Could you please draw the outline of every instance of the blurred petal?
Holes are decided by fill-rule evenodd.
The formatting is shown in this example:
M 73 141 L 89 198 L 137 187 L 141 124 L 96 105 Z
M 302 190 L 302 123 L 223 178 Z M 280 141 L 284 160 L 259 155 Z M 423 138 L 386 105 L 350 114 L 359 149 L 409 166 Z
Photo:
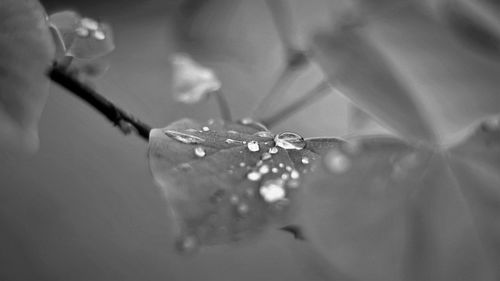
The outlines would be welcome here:
M 185 103 L 196 103 L 202 100 L 210 93 L 219 90 L 221 86 L 221 83 L 215 74 L 213 70 L 204 67 L 197 63 L 189 56 L 185 54 L 176 54 L 172 57 L 173 71 L 173 95 L 176 100 Z

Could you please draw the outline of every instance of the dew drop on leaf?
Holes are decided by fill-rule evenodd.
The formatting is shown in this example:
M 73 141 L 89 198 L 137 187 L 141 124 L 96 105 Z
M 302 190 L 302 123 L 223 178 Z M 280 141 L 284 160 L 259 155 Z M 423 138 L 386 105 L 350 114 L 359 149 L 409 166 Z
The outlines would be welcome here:
M 306 143 L 303 137 L 295 133 L 289 132 L 286 132 L 276 135 L 274 139 L 276 146 L 280 147 L 287 150 L 301 150 L 305 148 Z
M 270 169 L 268 165 L 262 165 L 261 167 L 260 165 L 259 172 L 261 174 L 265 174 L 269 173 Z
M 301 162 L 306 165 L 310 163 L 310 159 L 307 157 L 302 157 Z
M 289 174 L 285 173 L 281 175 L 281 179 L 286 181 L 287 180 L 289 179 Z
M 183 133 L 173 130 L 163 130 L 164 134 L 182 143 L 189 144 L 196 144 L 203 143 L 205 140 L 199 137 L 192 135 Z
M 259 172 L 255 171 L 252 171 L 247 174 L 247 179 L 251 181 L 257 181 L 261 179 L 261 174 Z
M 260 194 L 265 201 L 269 203 L 274 203 L 279 201 L 285 199 L 286 193 L 284 187 L 284 181 L 280 179 L 272 179 L 265 181 L 260 188 L 259 191 Z
M 266 152 L 262 154 L 261 159 L 262 160 L 268 160 L 272 158 L 272 155 L 270 153 Z
M 205 126 L 203 128 L 202 126 L 202 131 L 206 132 L 210 130 L 209 127 Z
M 99 30 L 98 30 L 94 32 L 93 35 L 95 39 L 100 40 L 105 40 L 106 38 L 106 36 L 104 32 Z
M 276 147 L 271 147 L 270 149 L 269 147 L 269 152 L 270 154 L 274 154 L 278 153 L 278 148 Z
M 252 141 L 248 142 L 247 146 L 248 150 L 253 151 L 251 152 L 256 152 L 260 150 L 259 143 L 256 141 Z
M 278 168 L 274 167 L 271 169 L 272 173 L 277 173 L 278 172 Z
M 196 147 L 194 150 L 194 152 L 196 156 L 201 158 L 205 156 L 206 154 L 205 150 L 204 148 L 199 146 L 200 147 Z
M 97 22 L 95 20 L 88 18 L 82 18 L 80 22 L 82 28 L 83 28 L 94 31 L 98 30 L 99 26 Z
M 329 168 L 331 172 L 335 173 L 340 174 L 345 172 L 350 168 L 351 164 L 350 160 L 343 154 L 338 151 L 334 150 L 332 150 L 325 156 L 325 160 L 324 160 L 327 167 Z
M 298 179 L 300 177 L 300 173 L 296 170 L 292 170 L 290 174 L 291 179 Z

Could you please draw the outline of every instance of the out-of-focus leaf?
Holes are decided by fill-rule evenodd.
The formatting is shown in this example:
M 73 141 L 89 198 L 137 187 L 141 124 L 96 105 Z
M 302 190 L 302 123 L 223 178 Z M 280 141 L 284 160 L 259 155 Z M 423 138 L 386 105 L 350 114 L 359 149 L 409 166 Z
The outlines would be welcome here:
M 421 112 L 419 105 L 390 64 L 380 52 L 366 40 L 366 36 L 361 30 L 350 27 L 344 27 L 330 33 L 322 33 L 314 39 L 316 60 L 325 72 L 333 85 L 339 88 L 354 103 L 370 114 L 381 123 L 396 131 L 407 139 L 434 142 L 435 137 L 425 117 Z
M 418 3 L 402 7 L 375 20 L 368 21 L 361 27 L 320 34 L 315 42 L 318 61 L 333 83 L 342 83 L 343 75 L 349 73 L 345 87 L 352 90 L 344 92 L 349 98 L 383 125 L 391 128 L 407 138 L 422 135 L 420 130 L 411 130 L 415 125 L 421 122 L 412 107 L 416 108 L 420 116 L 424 116 L 440 143 L 445 143 L 453 140 L 456 132 L 475 120 L 497 112 L 500 99 L 497 90 L 500 86 L 497 78 L 500 73 L 500 65 L 475 54 L 460 44 L 446 26 L 431 17 L 428 7 Z M 396 80 L 398 87 L 384 87 L 388 81 Z M 412 91 L 401 91 L 399 86 Z
M 150 167 L 157 184 L 161 187 L 171 210 L 178 223 L 179 242 L 182 250 L 189 251 L 204 245 L 222 244 L 252 238 L 272 227 L 276 228 L 288 224 L 295 204 L 295 195 L 300 187 L 302 175 L 310 170 L 319 154 L 339 145 L 342 141 L 335 139 L 317 139 L 305 140 L 294 133 L 285 133 L 274 135 L 259 123 L 246 119 L 238 123 L 226 123 L 222 121 L 211 121 L 203 125 L 188 119 L 182 119 L 162 129 L 151 130 L 149 151 Z
M 306 234 L 319 251 L 343 272 L 361 280 L 498 280 L 500 264 L 500 225 L 498 221 L 500 210 L 500 125 L 498 116 L 481 123 L 463 142 L 446 149 L 430 150 L 420 146 L 414 146 L 391 137 L 351 139 L 350 144 L 331 151 L 325 157 L 321 166 L 306 178 L 301 220 Z
M 52 27 L 61 43 L 64 55 L 82 59 L 94 59 L 105 55 L 111 52 L 115 47 L 111 27 L 105 23 L 101 23 L 89 18 L 83 18 L 78 14 L 72 11 L 65 11 L 52 14 L 49 18 L 51 27 Z
M 210 93 L 219 90 L 221 86 L 221 83 L 213 70 L 200 65 L 187 54 L 174 54 L 171 59 L 173 66 L 173 87 L 172 85 L 174 98 L 178 101 L 185 103 L 197 103 L 206 97 Z
M 53 58 L 54 52 L 53 42 L 49 32 L 45 13 L 39 2 L 35 0 L 22 1 L 14 0 L 5 0 L 0 3 L 0 130 L 0 143 L 30 151 L 36 150 L 38 146 L 38 123 L 48 92 L 48 80 L 44 75 Z
M 436 14 L 439 20 L 449 27 L 466 45 L 474 48 L 480 55 L 486 55 L 490 58 L 500 58 L 500 10 L 495 9 L 495 4 L 491 1 L 452 0 L 443 0 L 439 1 L 431 1 Z

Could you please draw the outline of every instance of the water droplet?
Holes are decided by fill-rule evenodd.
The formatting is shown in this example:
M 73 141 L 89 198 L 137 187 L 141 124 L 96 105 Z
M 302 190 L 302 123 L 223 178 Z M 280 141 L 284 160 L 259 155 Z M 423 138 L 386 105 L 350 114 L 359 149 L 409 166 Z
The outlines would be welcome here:
M 196 144 L 203 143 L 205 140 L 199 137 L 193 135 L 187 134 L 172 130 L 164 130 L 164 134 L 180 142 L 187 144 Z
M 286 166 L 285 170 L 286 168 L 286 172 L 287 170 L 288 172 L 292 171 L 292 167 L 290 166 Z
M 184 254 L 191 254 L 195 252 L 199 249 L 199 244 L 198 239 L 194 236 L 187 236 L 178 240 L 176 244 L 176 247 L 178 251 Z
M 225 143 L 229 144 L 233 144 L 244 143 L 244 142 L 232 139 L 227 139 L 226 138 Z
M 252 171 L 247 174 L 247 179 L 251 181 L 256 181 L 260 180 L 262 175 L 258 172 L 256 171 Z
M 250 141 L 249 143 L 248 141 L 247 147 L 250 151 L 255 152 L 259 151 L 260 150 L 259 143 L 256 141 Z
M 269 147 L 269 152 L 270 154 L 274 154 L 278 153 L 278 148 L 276 147 L 271 147 L 270 149 Z
M 270 153 L 266 152 L 262 154 L 261 159 L 262 160 L 267 160 L 273 157 L 272 156 Z
M 99 27 L 98 22 L 92 19 L 88 18 L 82 18 L 80 21 L 81 28 L 82 27 L 86 29 L 91 30 L 93 31 L 98 30 Z
M 286 193 L 285 189 L 283 188 L 284 184 L 284 181 L 280 179 L 270 179 L 272 180 L 268 180 L 260 187 L 259 192 L 262 197 L 266 202 L 271 203 L 277 202 L 285 199 Z
M 278 168 L 274 167 L 271 169 L 272 173 L 277 173 L 279 171 Z
M 279 163 L 278 165 L 280 168 L 284 168 L 285 167 L 284 163 Z
M 328 153 L 325 158 L 325 163 L 328 168 L 333 172 L 339 174 L 346 172 L 350 167 L 351 165 L 351 161 L 343 154 L 337 151 L 334 150 L 329 152 Z
M 204 148 L 199 146 L 200 147 L 196 147 L 194 150 L 194 152 L 196 156 L 201 158 L 205 156 L 206 154 L 205 150 Z
M 105 40 L 106 38 L 106 37 L 105 33 L 101 30 L 96 30 L 95 32 L 94 30 L 93 37 L 97 40 Z
M 281 175 L 281 179 L 284 180 L 288 180 L 289 178 L 289 174 L 285 173 Z
M 261 174 L 265 174 L 269 173 L 270 169 L 268 165 L 262 165 L 259 169 L 259 173 Z
M 254 134 L 254 135 L 264 138 L 273 138 L 273 136 L 271 132 L 269 131 L 260 131 Z
M 250 211 L 249 207 L 246 203 L 242 203 L 237 206 L 237 211 L 240 216 L 244 216 L 248 215 L 249 211 Z
M 295 133 L 289 132 L 286 132 L 276 135 L 274 139 L 276 146 L 289 150 L 302 150 L 306 145 L 306 143 L 304 139 L 299 135 Z
M 291 179 L 298 179 L 300 177 L 300 173 L 296 170 L 292 170 L 290 174 Z
M 205 126 L 203 126 L 202 129 L 202 131 L 206 132 L 210 130 L 209 127 Z
M 306 165 L 310 163 L 310 159 L 307 157 L 303 157 L 301 160 L 302 164 L 305 164 Z
M 239 165 L 241 167 L 245 167 L 246 165 L 246 163 L 244 162 L 240 162 Z
M 79 36 L 81 37 L 85 37 L 89 36 L 90 33 L 89 30 L 83 27 L 79 27 L 75 29 L 75 33 Z

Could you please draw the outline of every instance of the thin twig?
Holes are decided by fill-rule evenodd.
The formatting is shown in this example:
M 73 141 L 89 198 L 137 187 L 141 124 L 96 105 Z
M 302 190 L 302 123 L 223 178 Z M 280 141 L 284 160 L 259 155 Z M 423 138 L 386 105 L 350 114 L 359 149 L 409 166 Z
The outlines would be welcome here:
M 58 66 L 54 66 L 49 70 L 47 74 L 52 81 L 58 84 L 85 101 L 91 106 L 102 114 L 116 126 L 118 126 L 124 133 L 127 125 L 131 126 L 137 134 L 147 141 L 148 141 L 151 127 L 118 107 L 110 101 L 98 93 L 93 89 L 79 81 L 73 76 L 66 71 L 66 68 Z
M 224 93 L 220 90 L 218 90 L 212 93 L 215 97 L 217 101 L 219 108 L 220 113 L 223 120 L 227 121 L 231 121 L 232 120 L 232 116 L 230 108 L 226 98 L 225 97 Z
M 305 107 L 311 104 L 320 98 L 325 96 L 331 92 L 331 86 L 326 82 L 322 82 L 305 95 L 299 98 L 273 115 L 260 121 L 263 124 L 270 128 L 276 124 L 282 121 L 292 114 Z

